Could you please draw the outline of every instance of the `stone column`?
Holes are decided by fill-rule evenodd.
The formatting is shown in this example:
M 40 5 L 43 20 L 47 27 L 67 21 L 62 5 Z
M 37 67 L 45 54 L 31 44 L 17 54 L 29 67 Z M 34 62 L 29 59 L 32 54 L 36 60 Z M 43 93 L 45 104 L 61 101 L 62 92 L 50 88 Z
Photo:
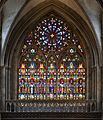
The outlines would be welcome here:
M 16 83 L 17 71 L 15 69 L 15 65 L 12 65 L 9 73 L 10 77 L 10 89 L 13 91 L 10 91 L 10 95 L 11 93 L 10 98 L 10 99 L 15 100 L 16 93 L 16 89 L 17 85 Z
M 101 68 L 101 81 L 102 79 L 101 83 L 102 87 L 101 85 L 102 89 L 101 88 L 102 93 L 101 91 L 102 95 L 101 94 L 102 98 L 101 102 L 102 106 L 102 120 L 103 120 L 103 65 Z M 102 38 L 102 40 L 103 40 L 103 39 Z M 102 50 L 102 52 L 103 52 L 103 51 Z
M 90 69 L 92 69 L 91 72 L 92 70 L 91 76 L 92 74 L 91 78 L 92 76 L 91 88 L 92 86 L 92 100 L 94 100 L 98 97 L 95 96 L 97 96 L 96 92 L 97 84 L 97 70 L 95 66 L 94 66 Z
M 1 92 L 2 100 L 1 105 L 2 103 L 1 108 L 2 106 L 2 111 L 5 111 L 6 109 L 6 105 L 5 107 L 6 103 L 6 100 L 10 100 L 10 67 L 8 67 L 2 66 L 1 69 Z
M 88 74 L 87 79 L 88 79 L 87 82 L 87 87 L 88 85 L 87 91 L 88 89 L 87 93 L 88 97 L 86 98 L 93 100 L 95 100 L 97 95 L 96 90 L 97 86 L 96 82 L 97 84 L 97 70 L 95 66 L 91 66 L 90 68 L 89 66 L 89 70 L 87 76 Z
M 2 38 L 2 19 L 1 21 L 2 12 L 0 10 L 0 112 L 2 108 L 1 105 L 2 107 L 1 103 L 2 105 L 2 97 L 1 94 L 2 96 L 1 89 L 1 70 L 2 72 L 1 65 L 1 50 Z
M 102 79 L 101 76 L 101 67 L 99 66 L 97 66 L 97 110 L 100 111 L 101 111 L 102 105 L 101 101 L 102 97 L 101 95 L 102 91 L 101 93 L 102 89 L 101 80 Z
M 10 100 L 10 91 L 11 93 L 10 88 L 10 73 L 11 67 L 9 67 L 7 66 L 5 70 L 5 81 L 6 79 L 5 85 L 6 93 L 5 94 L 6 100 Z
M 103 110 L 103 11 L 102 13 L 102 25 L 101 30 L 102 28 L 101 32 L 102 30 L 101 35 L 102 33 L 101 38 L 102 50 L 102 55 L 101 53 L 102 58 L 101 56 L 102 60 L 101 58 L 102 64 L 101 73 L 101 77 L 102 83 L 101 81 L 102 86 L 100 87 L 102 87 L 101 92 L 102 90 L 102 96 L 101 94 L 102 98 L 102 112 Z M 102 119 L 103 119 L 103 118 L 102 117 Z
M 88 98 L 86 99 L 92 99 L 92 86 L 91 88 L 92 84 L 92 68 L 91 67 L 87 67 L 89 68 L 88 71 L 87 84 L 88 88 L 86 89 L 88 90 L 87 93 L 88 95 L 87 96 Z
M 97 105 L 95 106 L 97 110 L 97 111 L 101 111 L 101 103 L 102 105 L 101 100 L 101 90 L 102 86 L 101 88 L 102 85 L 101 80 L 103 77 L 102 78 L 103 74 L 101 74 L 101 70 L 102 71 L 100 66 L 98 65 L 96 66 L 92 66 L 89 71 L 90 72 L 89 75 L 89 82 L 88 80 L 89 86 L 89 92 L 88 90 L 89 94 L 88 92 L 89 96 L 89 99 L 94 100 L 98 101 L 97 102 Z
M 1 85 L 1 72 L 2 70 L 0 65 L 0 112 L 2 108 L 2 98 Z
M 2 104 L 1 107 L 1 111 L 5 111 L 5 66 L 1 66 L 1 101 L 2 99 L 1 104 Z

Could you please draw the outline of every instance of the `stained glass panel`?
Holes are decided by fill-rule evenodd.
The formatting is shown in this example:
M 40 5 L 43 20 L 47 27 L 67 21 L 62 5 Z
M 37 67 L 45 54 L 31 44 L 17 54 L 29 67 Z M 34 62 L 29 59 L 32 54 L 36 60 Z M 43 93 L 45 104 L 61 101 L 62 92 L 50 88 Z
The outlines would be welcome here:
M 85 52 L 81 41 L 75 31 L 73 31 L 71 27 L 61 18 L 52 15 L 47 18 L 45 18 L 41 21 L 37 23 L 37 24 L 34 28 L 26 37 L 23 45 L 21 49 L 20 56 L 18 71 L 18 94 L 17 96 L 19 100 L 50 100 L 70 100 L 85 99 L 86 97 L 86 69 Z

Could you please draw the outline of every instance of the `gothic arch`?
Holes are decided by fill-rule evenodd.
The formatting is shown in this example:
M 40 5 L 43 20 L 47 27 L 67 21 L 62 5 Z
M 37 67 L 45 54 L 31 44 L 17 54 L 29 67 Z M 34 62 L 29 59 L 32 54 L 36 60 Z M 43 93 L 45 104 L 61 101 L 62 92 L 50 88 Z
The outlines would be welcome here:
M 84 47 L 86 51 L 87 67 L 87 83 L 88 83 L 87 87 L 88 99 L 94 99 L 100 102 L 100 95 L 97 90 L 98 86 L 96 85 L 97 81 L 96 77 L 100 80 L 99 76 L 93 77 L 93 75 L 97 74 L 97 70 L 96 70 L 99 63 L 98 46 L 96 43 L 96 40 L 93 34 L 93 33 L 88 26 L 80 16 L 71 9 L 62 3 L 58 1 L 55 1 L 49 2 L 46 1 L 38 5 L 34 8 L 27 14 L 25 15 L 12 31 L 10 31 L 10 35 L 7 39 L 7 44 L 5 44 L 4 53 L 3 52 L 4 59 L 2 60 L 4 63 L 5 68 L 4 71 L 6 78 L 3 78 L 3 80 L 6 84 L 5 89 L 6 90 L 4 94 L 5 94 L 4 100 L 5 99 L 16 99 L 16 85 L 17 77 L 16 79 L 17 73 L 17 62 L 18 55 L 22 42 L 24 39 L 26 35 L 32 28 L 31 26 L 34 26 L 37 22 L 39 20 L 44 17 L 44 16 L 49 14 L 52 12 L 59 15 L 60 16 L 67 21 L 78 34 L 83 41 Z M 98 97 L 99 95 L 99 98 L 96 97 Z M 97 94 L 98 92 L 98 96 Z

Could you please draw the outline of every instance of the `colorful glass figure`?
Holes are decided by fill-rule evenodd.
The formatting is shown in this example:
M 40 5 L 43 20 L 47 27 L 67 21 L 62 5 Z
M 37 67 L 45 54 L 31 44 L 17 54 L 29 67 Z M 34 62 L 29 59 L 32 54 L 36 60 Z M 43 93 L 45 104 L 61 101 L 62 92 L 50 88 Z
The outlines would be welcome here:
M 51 65 L 48 67 L 48 74 L 47 78 L 48 80 L 48 93 L 47 96 L 48 94 L 48 99 L 55 99 L 56 97 L 56 68 L 53 64 L 49 64 Z
M 38 86 L 37 87 L 38 95 L 37 93 L 37 98 L 40 99 L 45 99 L 46 97 L 46 71 L 44 66 L 41 62 L 40 64 L 37 71 L 38 71 L 37 74 L 38 74 L 37 81 Z
M 66 80 L 66 69 L 64 65 L 62 64 L 61 64 L 59 69 L 58 70 L 58 99 L 66 99 L 67 94 L 66 93 L 66 89 L 67 85 Z

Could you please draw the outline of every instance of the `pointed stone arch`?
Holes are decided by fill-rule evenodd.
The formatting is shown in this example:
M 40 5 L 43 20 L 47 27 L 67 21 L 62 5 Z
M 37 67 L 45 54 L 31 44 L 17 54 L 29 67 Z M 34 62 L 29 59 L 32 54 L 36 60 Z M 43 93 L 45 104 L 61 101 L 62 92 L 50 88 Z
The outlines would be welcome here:
M 16 85 L 17 77 L 16 79 L 17 73 L 17 59 L 19 56 L 19 51 L 22 43 L 26 35 L 32 28 L 37 22 L 39 20 L 51 13 L 57 14 L 67 21 L 78 34 L 82 40 L 83 42 L 84 47 L 86 51 L 87 67 L 87 85 L 88 83 L 87 87 L 88 99 L 94 99 L 98 101 L 99 102 L 100 100 L 100 93 L 97 91 L 98 85 L 96 85 L 98 78 L 100 81 L 100 78 L 96 75 L 94 78 L 93 75 L 97 74 L 97 68 L 98 68 L 99 62 L 98 48 L 96 43 L 96 39 L 94 36 L 93 32 L 82 18 L 75 12 L 70 8 L 65 5 L 59 1 L 52 0 L 50 3 L 50 1 L 46 1 L 42 3 L 41 3 L 34 8 L 28 13 L 23 17 L 13 29 L 12 28 L 5 44 L 5 47 L 3 53 L 3 57 L 2 61 L 4 65 L 4 76 L 6 76 L 7 77 L 2 77 L 4 83 L 6 83 L 6 86 L 4 85 L 5 90 L 7 90 L 2 94 L 7 97 L 5 98 L 4 96 L 4 100 L 7 99 L 15 99 L 16 97 Z M 99 98 L 96 97 L 98 97 L 99 95 Z M 97 94 L 98 92 L 98 96 Z

